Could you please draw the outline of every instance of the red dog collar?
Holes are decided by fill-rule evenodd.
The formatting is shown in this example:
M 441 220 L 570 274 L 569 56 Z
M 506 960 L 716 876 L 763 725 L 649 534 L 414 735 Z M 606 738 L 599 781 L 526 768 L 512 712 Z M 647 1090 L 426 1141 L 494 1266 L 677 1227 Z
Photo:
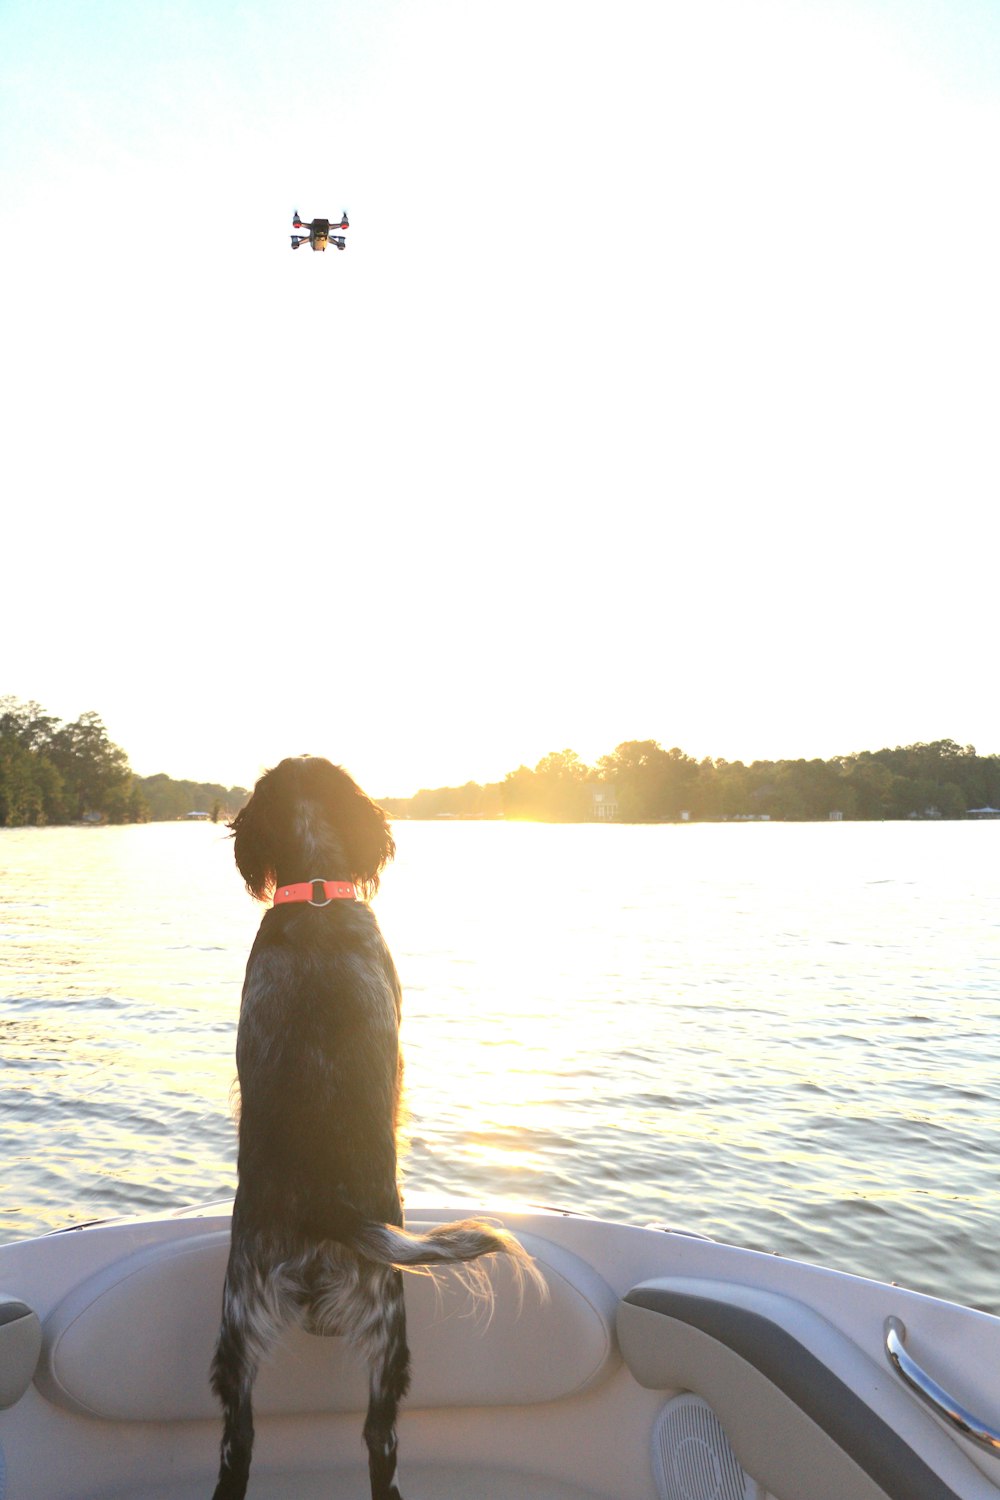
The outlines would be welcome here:
M 293 902 L 306 902 L 315 906 L 325 906 L 337 899 L 357 900 L 357 892 L 354 883 L 320 880 L 314 880 L 285 886 L 276 889 L 273 899 L 275 905 Z

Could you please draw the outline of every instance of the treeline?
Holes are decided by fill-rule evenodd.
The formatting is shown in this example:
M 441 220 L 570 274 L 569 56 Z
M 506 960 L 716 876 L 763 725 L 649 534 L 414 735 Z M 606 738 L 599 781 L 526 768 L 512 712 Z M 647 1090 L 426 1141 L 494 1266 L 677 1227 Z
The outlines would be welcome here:
M 757 818 L 780 820 L 958 818 L 976 810 L 1000 808 L 1000 755 L 979 755 L 974 748 L 948 739 L 832 758 L 744 762 L 693 758 L 676 747 L 666 750 L 654 740 L 627 741 L 589 767 L 572 749 L 549 753 L 532 769 L 522 765 L 500 782 L 421 790 L 411 798 L 383 798 L 382 803 L 393 816 L 419 818 L 499 818 L 564 822 L 609 819 L 632 822 Z M 0 696 L 0 826 L 90 821 L 125 822 L 179 819 L 194 813 L 228 821 L 248 798 L 246 788 L 175 780 L 162 773 L 142 779 L 132 774 L 125 751 L 111 742 L 99 716 L 92 711 L 64 724 L 33 703 Z
M 0 698 L 0 826 L 74 822 L 98 818 L 119 822 L 138 821 L 144 814 L 144 806 L 124 751 L 110 741 L 99 715 L 88 711 L 71 723 L 62 723 L 33 702 L 22 703 L 11 697 Z
M 532 769 L 522 765 L 497 783 L 420 791 L 410 799 L 384 799 L 383 805 L 397 817 L 498 817 L 550 821 L 588 821 L 608 818 L 629 822 L 766 818 L 785 821 L 851 819 L 959 818 L 974 810 L 1000 807 L 1000 759 L 947 739 L 830 758 L 743 762 L 709 758 L 697 760 L 675 747 L 666 751 L 654 740 L 628 741 L 590 767 L 571 749 L 548 754 Z
M 248 797 L 245 789 L 173 780 L 164 774 L 143 778 L 133 775 L 125 751 L 110 741 L 104 723 L 94 711 L 85 713 L 72 723 L 62 723 L 34 702 L 24 703 L 10 696 L 0 698 L 0 827 L 88 822 L 124 823 L 177 818 L 196 810 L 217 818 L 232 816 Z
M 502 783 L 479 784 L 471 781 L 462 786 L 420 790 L 410 798 L 380 798 L 380 805 L 393 816 L 417 819 L 452 818 L 502 818 L 505 814 Z
M 214 821 L 228 821 L 248 799 L 249 792 L 240 786 L 226 788 L 220 784 L 194 782 L 187 780 L 174 780 L 162 772 L 146 778 L 136 778 L 136 782 L 146 806 L 148 819 L 154 821 L 183 819 L 192 813 L 204 813 Z

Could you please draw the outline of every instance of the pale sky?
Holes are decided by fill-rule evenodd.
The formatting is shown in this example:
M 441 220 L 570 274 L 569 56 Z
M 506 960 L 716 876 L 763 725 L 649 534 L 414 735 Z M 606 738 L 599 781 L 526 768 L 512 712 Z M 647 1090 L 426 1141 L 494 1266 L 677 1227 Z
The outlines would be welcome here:
M 503 774 L 566 746 L 592 761 L 632 737 L 726 758 L 821 756 L 945 736 L 1000 752 L 996 657 L 1000 370 L 1000 9 L 992 0 L 522 0 L 490 5 L 470 0 L 161 0 L 8 0 L 0 10 L 0 262 L 4 278 L 0 688 L 69 720 L 93 708 L 139 772 L 244 784 L 286 753 L 325 753 L 379 796 Z M 291 214 L 335 216 L 351 216 L 346 253 L 290 252 Z

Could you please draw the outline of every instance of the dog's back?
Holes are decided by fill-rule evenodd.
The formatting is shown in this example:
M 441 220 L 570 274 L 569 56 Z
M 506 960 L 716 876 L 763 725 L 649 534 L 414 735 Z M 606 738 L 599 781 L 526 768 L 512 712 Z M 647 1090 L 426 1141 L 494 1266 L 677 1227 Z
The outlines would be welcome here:
M 348 1208 L 365 1219 L 401 1223 L 396 1185 L 396 1134 L 400 1070 L 398 1044 L 400 989 L 395 967 L 371 909 L 365 903 L 340 901 L 322 910 L 305 904 L 274 907 L 263 919 L 249 959 L 240 1015 L 237 1056 L 241 1101 L 237 1206 L 242 1218 L 295 1239 L 341 1238 Z

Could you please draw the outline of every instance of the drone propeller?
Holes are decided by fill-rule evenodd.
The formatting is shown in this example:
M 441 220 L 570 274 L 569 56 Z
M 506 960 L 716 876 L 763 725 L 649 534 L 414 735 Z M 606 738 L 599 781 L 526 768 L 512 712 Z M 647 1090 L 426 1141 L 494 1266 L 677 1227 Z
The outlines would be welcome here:
M 296 210 L 293 217 L 293 227 L 297 229 L 302 227 L 302 223 L 298 211 Z

